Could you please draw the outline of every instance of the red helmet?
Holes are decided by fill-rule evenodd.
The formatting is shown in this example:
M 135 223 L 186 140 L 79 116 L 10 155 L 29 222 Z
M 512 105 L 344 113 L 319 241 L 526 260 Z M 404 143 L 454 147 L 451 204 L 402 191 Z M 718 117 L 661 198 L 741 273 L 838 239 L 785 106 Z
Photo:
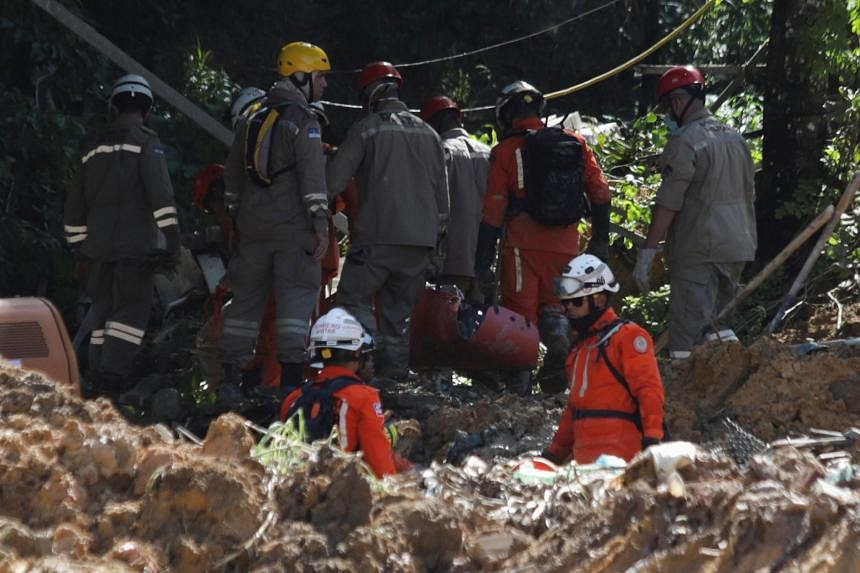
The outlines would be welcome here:
M 420 111 L 420 116 L 423 121 L 429 122 L 434 115 L 442 111 L 450 109 L 456 110 L 461 120 L 462 120 L 462 112 L 454 100 L 446 96 L 436 96 L 425 102 Z
M 704 79 L 700 71 L 691 66 L 677 66 L 670 69 L 661 76 L 658 85 L 658 99 L 663 97 L 670 92 L 678 88 L 691 87 L 701 90 L 704 88 Z
M 402 86 L 403 81 L 402 77 L 394 65 L 389 62 L 381 61 L 377 61 L 366 65 L 361 72 L 358 78 L 357 87 L 359 92 L 363 92 L 368 86 L 377 81 L 383 79 L 388 78 L 392 79 L 396 82 L 398 87 Z
M 224 166 L 220 164 L 212 164 L 201 169 L 196 178 L 194 183 L 192 196 L 194 204 L 199 208 L 206 213 L 210 212 L 205 204 L 207 197 L 212 189 L 213 184 L 223 181 L 224 173 Z

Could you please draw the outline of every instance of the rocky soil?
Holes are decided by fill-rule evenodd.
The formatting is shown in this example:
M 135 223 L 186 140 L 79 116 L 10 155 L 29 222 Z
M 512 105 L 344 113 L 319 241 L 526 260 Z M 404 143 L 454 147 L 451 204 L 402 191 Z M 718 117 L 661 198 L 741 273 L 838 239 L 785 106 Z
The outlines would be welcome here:
M 211 424 L 201 445 L 182 438 L 167 425 L 132 426 L 104 399 L 84 402 L 50 380 L 14 369 L 0 369 L 0 573 L 39 571 L 258 571 L 590 571 L 793 571 L 850 572 L 860 570 L 860 480 L 854 470 L 860 449 L 821 458 L 790 448 L 765 449 L 756 441 L 744 457 L 726 448 L 728 417 L 765 442 L 814 427 L 840 431 L 860 424 L 860 349 L 855 347 L 798 355 L 789 347 L 767 340 L 744 350 L 740 345 L 717 344 L 699 349 L 687 363 L 664 367 L 669 425 L 675 438 L 702 443 L 672 462 L 669 450 L 651 449 L 625 469 L 566 468 L 553 483 L 521 481 L 517 458 L 546 444 L 565 400 L 561 396 L 524 399 L 457 386 L 449 397 L 440 397 L 427 384 L 384 389 L 386 407 L 420 422 L 422 433 L 401 446 L 419 465 L 414 471 L 380 482 L 372 478 L 360 459 L 322 445 L 296 448 L 287 472 L 260 456 L 256 436 L 239 415 L 226 414 Z

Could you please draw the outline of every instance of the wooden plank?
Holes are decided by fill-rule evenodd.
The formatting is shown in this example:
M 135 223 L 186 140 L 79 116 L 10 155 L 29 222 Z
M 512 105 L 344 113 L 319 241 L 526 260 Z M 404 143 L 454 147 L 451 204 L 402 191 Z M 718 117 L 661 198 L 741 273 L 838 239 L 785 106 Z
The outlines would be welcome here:
M 115 45 L 109 40 L 68 10 L 55 0 L 30 0 L 37 6 L 45 11 L 68 29 L 127 72 L 141 75 L 149 82 L 153 92 L 223 144 L 229 147 L 233 139 L 232 132 L 215 119 Z

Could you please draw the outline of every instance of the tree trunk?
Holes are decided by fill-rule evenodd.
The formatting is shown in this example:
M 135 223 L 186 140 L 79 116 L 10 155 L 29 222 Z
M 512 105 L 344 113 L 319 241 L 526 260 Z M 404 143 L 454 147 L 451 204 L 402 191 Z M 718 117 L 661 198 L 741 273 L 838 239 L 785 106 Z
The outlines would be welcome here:
M 769 41 L 763 124 L 764 136 L 763 171 L 758 187 L 757 214 L 759 222 L 759 260 L 768 260 L 781 250 L 802 225 L 806 212 L 798 212 L 798 208 L 814 209 L 816 197 L 820 195 L 824 173 L 821 158 L 827 135 L 825 119 L 823 112 L 827 94 L 827 83 L 825 55 L 816 51 L 815 28 L 817 18 L 831 8 L 830 3 L 838 0 L 774 0 Z M 790 201 L 797 206 L 785 208 Z

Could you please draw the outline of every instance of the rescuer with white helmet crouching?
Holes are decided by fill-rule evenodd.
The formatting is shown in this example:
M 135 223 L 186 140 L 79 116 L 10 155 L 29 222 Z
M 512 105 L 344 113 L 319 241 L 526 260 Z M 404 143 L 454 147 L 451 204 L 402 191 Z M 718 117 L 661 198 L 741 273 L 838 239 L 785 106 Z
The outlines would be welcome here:
M 565 364 L 570 392 L 568 403 L 551 444 L 542 454 L 556 464 L 574 460 L 578 463 L 591 463 L 602 454 L 614 455 L 629 461 L 641 449 L 660 442 L 664 438 L 663 425 L 664 391 L 650 335 L 635 323 L 619 318 L 610 305 L 611 294 L 619 292 L 620 286 L 608 265 L 595 256 L 587 254 L 573 258 L 556 281 L 556 290 L 570 322 L 573 346 Z
M 409 463 L 393 455 L 392 446 L 397 434 L 395 429 L 386 427 L 379 391 L 365 383 L 373 377 L 373 338 L 358 320 L 343 308 L 336 307 L 320 318 L 311 329 L 308 352 L 312 368 L 320 368 L 313 381 L 293 391 L 285 400 L 281 409 L 281 420 L 301 418 L 305 438 L 310 441 L 328 438 L 333 428 L 337 427 L 337 440 L 342 449 L 349 452 L 361 451 L 365 460 L 377 476 L 397 473 L 398 469 L 409 467 Z

